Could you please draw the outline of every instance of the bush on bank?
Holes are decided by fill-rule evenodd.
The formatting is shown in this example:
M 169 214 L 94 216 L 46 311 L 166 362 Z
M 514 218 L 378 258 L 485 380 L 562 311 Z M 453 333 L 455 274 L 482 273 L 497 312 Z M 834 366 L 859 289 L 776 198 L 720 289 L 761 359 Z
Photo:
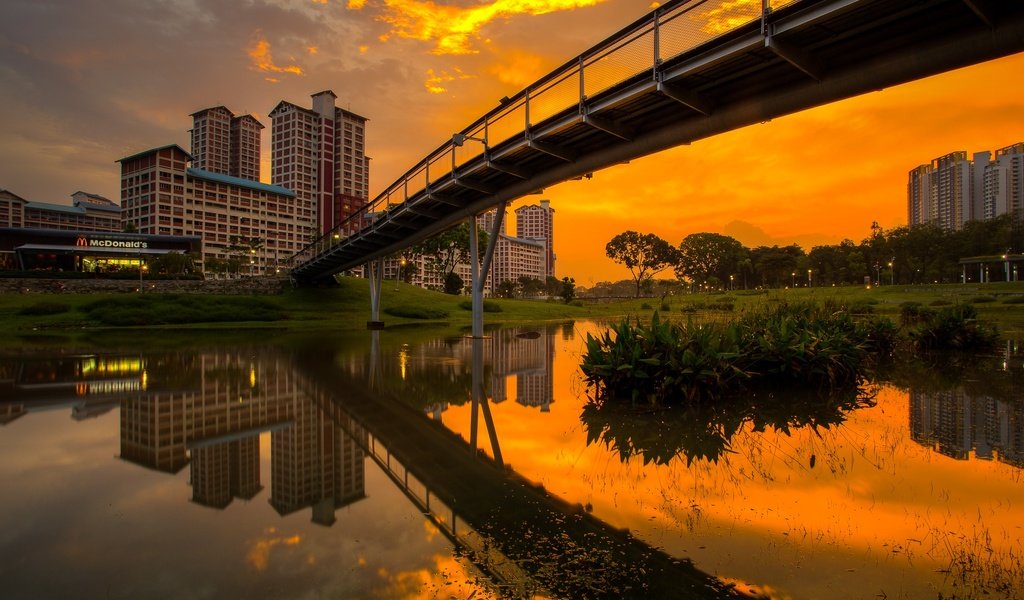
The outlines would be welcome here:
M 259 321 L 278 321 L 286 318 L 284 311 L 272 301 L 261 297 L 232 296 L 228 297 L 181 294 L 140 294 L 127 296 L 107 298 L 81 305 L 79 309 L 92 321 L 109 326 L 137 326 L 171 324 Z
M 784 304 L 749 313 L 729 323 L 697 323 L 691 320 L 681 323 L 662 321 L 656 313 L 648 326 L 626 319 L 597 337 L 588 335 L 581 368 L 587 384 L 598 388 L 598 399 L 617 398 L 650 405 L 692 403 L 734 394 L 749 387 L 799 382 L 825 389 L 834 389 L 855 386 L 863 379 L 865 364 L 869 357 L 891 350 L 896 340 L 896 327 L 887 319 L 855 320 L 849 312 L 829 303 L 819 305 L 805 304 Z

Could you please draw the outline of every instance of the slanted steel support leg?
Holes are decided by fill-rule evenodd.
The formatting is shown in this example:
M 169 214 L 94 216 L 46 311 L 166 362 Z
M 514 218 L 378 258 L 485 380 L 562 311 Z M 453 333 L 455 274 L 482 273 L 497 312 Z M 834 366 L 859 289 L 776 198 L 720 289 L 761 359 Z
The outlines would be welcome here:
M 470 217 L 470 245 L 472 316 L 472 338 L 483 338 L 483 292 L 488 273 L 490 268 L 506 208 L 507 202 L 502 202 L 497 208 L 496 217 L 490 232 L 487 246 L 482 263 L 479 259 L 479 244 L 477 224 L 477 216 Z
M 367 264 L 367 271 L 369 276 L 371 308 L 371 320 L 367 322 L 367 329 L 382 329 L 384 324 L 380 319 L 380 302 L 383 274 L 383 257 L 372 261 Z
M 475 337 L 469 341 L 473 344 L 472 351 L 472 400 L 471 445 L 474 453 L 477 449 L 478 410 L 482 413 L 487 431 L 494 461 L 500 466 L 504 466 L 503 460 L 496 429 L 484 386 L 484 339 Z

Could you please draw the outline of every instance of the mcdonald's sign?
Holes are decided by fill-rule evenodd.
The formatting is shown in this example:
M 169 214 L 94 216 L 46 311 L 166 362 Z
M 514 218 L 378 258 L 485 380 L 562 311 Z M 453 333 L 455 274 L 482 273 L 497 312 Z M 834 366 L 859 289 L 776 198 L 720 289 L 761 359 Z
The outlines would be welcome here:
M 86 247 L 88 246 L 88 242 L 87 238 L 83 235 L 81 235 L 77 237 L 75 244 L 76 247 Z

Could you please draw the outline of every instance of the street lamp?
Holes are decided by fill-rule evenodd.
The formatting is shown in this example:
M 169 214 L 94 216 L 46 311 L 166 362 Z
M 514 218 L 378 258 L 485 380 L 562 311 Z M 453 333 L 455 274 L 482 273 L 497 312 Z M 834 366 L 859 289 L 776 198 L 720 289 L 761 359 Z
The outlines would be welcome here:
M 808 269 L 807 272 L 808 287 L 809 289 L 812 285 L 812 269 Z
M 795 272 L 794 270 L 791 274 L 791 285 L 794 289 L 795 287 Z
M 894 267 L 893 269 L 895 257 L 894 257 L 889 261 L 888 266 L 890 269 L 890 284 L 894 286 Z
M 402 276 L 406 266 L 407 262 L 403 256 L 400 261 L 399 269 L 397 270 L 395 282 L 395 291 L 398 291 L 399 282 Z
M 139 274 L 139 293 L 143 293 L 143 275 L 144 271 L 148 269 L 148 267 L 143 261 L 143 259 L 140 259 Z
M 730 290 L 731 292 L 734 288 L 734 275 L 730 274 L 729 276 L 730 284 Z
M 251 248 L 250 251 L 251 254 L 250 259 L 250 278 L 254 277 L 255 258 L 256 250 L 255 248 Z

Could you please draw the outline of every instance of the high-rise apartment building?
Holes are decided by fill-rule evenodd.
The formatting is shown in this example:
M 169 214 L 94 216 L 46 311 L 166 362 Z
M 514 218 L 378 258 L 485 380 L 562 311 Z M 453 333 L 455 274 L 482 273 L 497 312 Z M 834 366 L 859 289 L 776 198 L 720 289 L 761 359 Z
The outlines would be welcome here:
M 331 90 L 312 94 L 312 110 L 284 101 L 280 102 L 270 113 L 272 121 L 272 159 L 271 180 L 273 184 L 294 191 L 300 211 L 308 215 L 313 229 L 322 235 L 366 204 L 369 192 L 369 160 L 365 155 L 365 128 L 367 119 L 335 106 L 336 96 Z
M 203 259 L 241 260 L 244 270 L 253 276 L 275 271 L 279 264 L 307 244 L 310 235 L 308 211 L 302 213 L 295 203 L 296 194 L 285 188 L 189 167 L 192 157 L 176 144 L 150 150 L 121 159 L 121 221 L 141 234 L 185 236 L 201 236 L 203 243 Z M 238 246 L 254 239 L 260 242 L 243 256 L 239 255 Z
M 932 204 L 931 183 L 932 167 L 930 163 L 925 165 L 921 165 L 910 171 L 908 177 L 908 224 L 917 225 L 931 222 L 934 211 Z
M 970 160 L 965 151 L 953 152 L 912 169 L 908 174 L 907 196 L 908 224 L 912 226 L 933 223 L 949 231 L 961 229 L 967 221 L 992 219 L 1004 214 L 1012 214 L 1015 221 L 1024 222 L 1024 141 L 996 150 L 994 159 L 989 151 L 975 152 Z
M 550 200 L 541 200 L 539 205 L 528 205 L 515 209 L 516 219 L 516 238 L 532 240 L 543 242 L 545 250 L 544 255 L 544 267 L 542 279 L 547 276 L 555 276 L 555 262 L 556 258 L 553 248 L 553 222 L 554 210 L 550 206 Z
M 971 220 L 971 170 L 972 166 L 964 151 L 957 151 L 938 158 L 932 161 L 932 204 L 935 208 L 934 220 L 943 229 L 949 231 L 961 229 L 966 221 Z
M 201 110 L 192 114 L 191 145 L 193 160 L 193 167 L 210 172 L 256 181 L 260 180 L 260 158 L 261 130 L 265 127 L 251 115 L 236 116 L 224 106 L 218 106 Z

